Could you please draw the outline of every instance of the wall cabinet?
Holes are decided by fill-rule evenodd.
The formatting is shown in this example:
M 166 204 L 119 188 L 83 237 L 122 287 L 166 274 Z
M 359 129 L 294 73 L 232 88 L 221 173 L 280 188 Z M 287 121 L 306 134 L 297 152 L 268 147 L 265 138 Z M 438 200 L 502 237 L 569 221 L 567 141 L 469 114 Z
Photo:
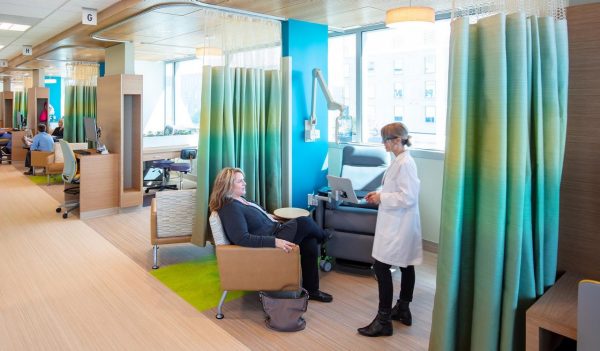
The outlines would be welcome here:
M 101 140 L 105 145 L 110 153 L 119 154 L 119 207 L 142 206 L 143 197 L 142 150 L 142 105 L 143 77 L 139 75 L 112 75 L 98 78 L 97 97 L 97 123 L 102 129 L 102 135 Z

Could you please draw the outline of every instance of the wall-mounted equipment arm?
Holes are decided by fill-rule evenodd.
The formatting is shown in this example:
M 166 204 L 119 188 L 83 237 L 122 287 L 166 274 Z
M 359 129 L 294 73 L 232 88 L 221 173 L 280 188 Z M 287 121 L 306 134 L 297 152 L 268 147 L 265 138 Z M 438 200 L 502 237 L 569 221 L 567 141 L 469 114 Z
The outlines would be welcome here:
M 343 114 L 347 107 L 340 103 L 335 101 L 325 82 L 320 69 L 314 68 L 312 72 L 312 88 L 311 111 L 310 120 L 306 121 L 305 126 L 305 141 L 309 142 L 318 139 L 320 133 L 316 129 L 317 120 L 316 113 L 316 105 L 317 81 L 327 101 L 327 106 L 328 110 L 339 110 L 339 115 L 336 119 L 335 127 L 336 143 L 338 139 L 338 129 L 339 119 Z

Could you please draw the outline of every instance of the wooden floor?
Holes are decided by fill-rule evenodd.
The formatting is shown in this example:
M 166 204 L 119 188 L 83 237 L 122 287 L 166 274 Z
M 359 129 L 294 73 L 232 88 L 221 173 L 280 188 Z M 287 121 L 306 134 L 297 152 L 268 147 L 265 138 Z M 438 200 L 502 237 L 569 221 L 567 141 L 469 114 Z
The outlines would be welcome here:
M 394 336 L 379 338 L 368 338 L 357 335 L 356 329 L 369 323 L 376 313 L 377 307 L 377 282 L 371 277 L 335 272 L 321 273 L 321 289 L 334 295 L 334 302 L 329 304 L 310 302 L 308 311 L 305 315 L 308 327 L 303 331 L 295 333 L 278 333 L 267 329 L 264 324 L 264 316 L 256 294 L 250 294 L 240 299 L 226 303 L 224 307 L 225 320 L 214 320 L 215 310 L 200 312 L 189 312 L 196 318 L 209 319 L 216 326 L 235 338 L 250 349 L 257 350 L 427 350 L 430 330 L 435 283 L 436 254 L 425 252 L 425 260 L 423 265 L 417 267 L 417 280 L 414 301 L 411 305 L 413 316 L 413 326 L 407 327 L 394 321 Z M 149 238 L 149 208 L 141 208 L 116 215 L 87 220 L 85 224 L 96 231 L 105 243 L 110 243 L 137 264 L 142 271 L 150 269 L 152 260 Z M 160 264 L 165 265 L 187 261 L 213 252 L 212 247 L 201 248 L 190 244 L 164 245 L 160 250 Z M 61 186 L 36 186 L 58 200 L 62 197 Z M 162 298 L 175 305 L 187 304 L 174 295 L 165 293 Z M 394 282 L 397 296 L 399 285 L 400 271 L 394 273 Z M 144 280 L 149 281 L 154 279 L 143 271 Z M 207 331 L 213 341 L 218 338 Z M 105 258 L 112 265 L 116 265 L 111 259 Z M 65 222 L 79 222 L 74 219 L 70 219 Z M 0 172 L 0 179 L 4 179 L 4 174 Z
M 83 222 L 75 218 L 64 220 L 53 211 L 58 202 L 11 166 L 1 165 L 0 170 L 0 195 L 3 199 L 0 214 L 0 256 L 2 260 L 0 267 L 0 350 L 153 350 L 248 349 L 208 318 L 199 313 L 151 276 L 142 268 Z

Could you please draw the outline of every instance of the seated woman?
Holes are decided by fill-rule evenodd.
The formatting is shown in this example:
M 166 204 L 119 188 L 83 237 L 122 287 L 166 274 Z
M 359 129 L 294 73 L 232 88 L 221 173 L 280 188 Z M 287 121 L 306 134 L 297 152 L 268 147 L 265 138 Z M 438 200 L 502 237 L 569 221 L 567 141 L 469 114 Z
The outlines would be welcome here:
M 296 243 L 300 248 L 303 287 L 309 292 L 309 299 L 324 302 L 332 302 L 332 296 L 319 290 L 318 261 L 319 248 L 317 244 L 326 242 L 328 236 L 310 217 L 300 217 L 281 224 L 259 206 L 244 199 L 246 185 L 243 173 L 241 169 L 228 167 L 223 169 L 216 177 L 210 199 L 209 207 L 211 211 L 217 211 L 228 239 L 234 244 L 247 247 L 277 247 L 289 253 Z
M 58 126 L 53 130 L 52 134 L 51 134 L 53 138 L 57 140 L 59 139 L 63 139 L 64 129 L 63 122 L 64 124 L 64 120 L 62 117 L 58 122 Z

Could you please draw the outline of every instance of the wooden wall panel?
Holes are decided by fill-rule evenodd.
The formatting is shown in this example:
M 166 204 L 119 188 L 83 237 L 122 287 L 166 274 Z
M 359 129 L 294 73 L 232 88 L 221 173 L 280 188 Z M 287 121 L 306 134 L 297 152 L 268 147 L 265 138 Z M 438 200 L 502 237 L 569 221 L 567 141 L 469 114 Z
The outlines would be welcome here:
M 589 277 L 600 278 L 600 79 L 600 21 L 600 3 L 569 7 L 567 13 L 569 35 L 570 77 L 567 133 L 565 159 L 561 189 L 560 228 L 558 264 L 559 271 L 573 271 Z

